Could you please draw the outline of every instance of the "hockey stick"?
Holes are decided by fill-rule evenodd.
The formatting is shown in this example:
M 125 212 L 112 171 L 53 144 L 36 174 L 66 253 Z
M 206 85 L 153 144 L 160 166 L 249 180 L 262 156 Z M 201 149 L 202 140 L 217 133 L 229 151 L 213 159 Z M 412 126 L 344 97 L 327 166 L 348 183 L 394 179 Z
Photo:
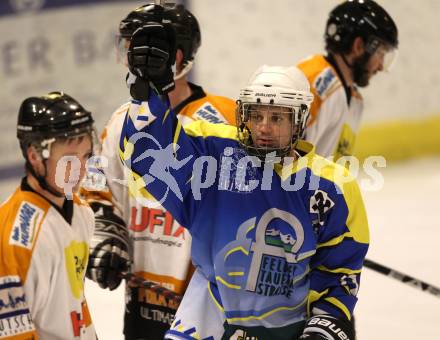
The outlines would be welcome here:
M 171 290 L 151 281 L 145 279 L 132 273 L 125 272 L 121 273 L 121 277 L 126 280 L 128 284 L 132 284 L 135 286 L 144 288 L 149 289 L 155 293 L 159 295 L 163 296 L 168 300 L 172 300 L 176 302 L 176 304 L 180 304 L 181 300 L 182 300 L 182 296 L 176 293 Z
M 393 269 L 380 264 L 374 261 L 365 258 L 364 266 L 370 269 L 397 280 L 403 283 L 411 286 L 415 288 L 424 292 L 430 293 L 440 299 L 440 288 L 434 286 L 421 280 L 415 278 Z

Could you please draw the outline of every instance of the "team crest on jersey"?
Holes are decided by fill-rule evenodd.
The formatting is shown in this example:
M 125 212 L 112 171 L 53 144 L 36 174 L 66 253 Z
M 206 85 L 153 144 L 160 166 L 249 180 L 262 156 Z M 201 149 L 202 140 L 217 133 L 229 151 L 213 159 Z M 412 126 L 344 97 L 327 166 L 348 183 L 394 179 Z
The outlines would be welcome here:
M 84 286 L 84 272 L 86 268 L 88 259 L 88 253 L 89 249 L 87 244 L 84 242 L 80 242 L 72 241 L 69 246 L 64 249 L 67 273 L 72 293 L 75 298 L 79 299 L 82 294 Z
M 315 81 L 313 85 L 315 88 L 317 93 L 320 97 L 324 97 L 333 87 L 333 86 L 338 80 L 335 75 L 333 70 L 329 67 L 325 69 Z
M 220 274 L 216 279 L 226 286 L 235 289 L 243 289 L 265 296 L 279 296 L 283 295 L 288 297 L 293 294 L 295 284 L 299 281 L 294 277 L 305 277 L 305 270 L 299 262 L 315 253 L 314 249 L 310 251 L 303 251 L 303 246 L 305 239 L 304 229 L 300 220 L 291 213 L 275 208 L 266 211 L 258 221 L 255 217 L 248 220 L 241 224 L 238 230 L 236 239 L 223 248 L 216 257 L 216 272 Z M 248 272 L 246 277 L 246 267 L 241 267 L 246 261 L 250 261 Z M 238 258 L 244 254 L 248 260 Z
M 334 207 L 335 203 L 331 200 L 326 192 L 321 190 L 316 190 L 310 199 L 310 213 L 315 214 L 317 218 L 313 220 L 312 223 L 313 224 L 315 233 L 318 233 L 319 229 L 324 225 L 328 212 Z
M 208 122 L 217 124 L 220 123 L 227 123 L 227 121 L 223 115 L 210 103 L 206 102 L 196 110 L 196 111 L 193 115 L 194 119 L 199 120 L 203 120 L 208 121 Z
M 21 203 L 14 221 L 9 241 L 9 244 L 29 249 L 32 249 L 33 243 L 35 239 L 39 224 L 41 223 L 44 213 L 44 211 L 38 207 L 28 202 L 25 201 Z
M 10 276 L 0 277 L 0 338 L 14 336 L 35 330 L 35 329 L 27 303 L 24 291 L 19 277 L 14 275 L 15 276 Z

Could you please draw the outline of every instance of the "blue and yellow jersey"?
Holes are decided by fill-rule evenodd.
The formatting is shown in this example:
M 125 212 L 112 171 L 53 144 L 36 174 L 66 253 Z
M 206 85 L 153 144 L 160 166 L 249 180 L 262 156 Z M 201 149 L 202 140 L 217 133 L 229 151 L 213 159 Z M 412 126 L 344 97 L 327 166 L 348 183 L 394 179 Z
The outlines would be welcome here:
M 270 332 L 269 338 L 278 339 L 275 334 L 283 329 L 282 339 L 292 339 L 294 335 L 288 327 L 304 320 L 313 314 L 328 313 L 340 318 L 350 319 L 357 300 L 356 296 L 363 262 L 368 248 L 369 236 L 366 216 L 358 185 L 345 168 L 316 155 L 311 144 L 301 141 L 296 150 L 303 156 L 295 161 L 286 159 L 283 164 L 263 163 L 257 158 L 251 158 L 238 142 L 236 127 L 197 121 L 182 128 L 174 113 L 152 92 L 148 102 L 133 101 L 124 122 L 120 143 L 120 157 L 131 169 L 131 185 L 136 188 L 139 200 L 149 192 L 167 209 L 180 224 L 186 226 L 192 237 L 192 259 L 200 276 L 206 280 L 205 290 L 221 316 L 217 321 L 183 326 L 179 318 L 171 331 L 192 334 L 193 338 L 214 336 L 213 329 L 224 324 L 246 327 L 263 327 Z M 204 304 L 197 305 L 197 295 L 192 300 L 185 297 L 179 310 L 189 310 L 188 315 L 204 315 Z
M 0 339 L 18 339 L 22 340 L 39 339 L 49 340 L 74 339 L 95 340 L 96 336 L 84 295 L 84 277 L 88 259 L 88 243 L 94 229 L 94 219 L 92 210 L 74 195 L 73 202 L 73 211 L 70 225 L 63 217 L 49 202 L 36 193 L 19 188 L 0 208 Z

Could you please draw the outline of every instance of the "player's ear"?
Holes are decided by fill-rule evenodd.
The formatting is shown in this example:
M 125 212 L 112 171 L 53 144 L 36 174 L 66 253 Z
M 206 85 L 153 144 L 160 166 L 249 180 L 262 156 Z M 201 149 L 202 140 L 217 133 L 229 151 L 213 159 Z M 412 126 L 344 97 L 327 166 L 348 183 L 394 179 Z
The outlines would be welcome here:
M 363 38 L 359 37 L 356 37 L 353 41 L 352 48 L 352 52 L 354 56 L 355 57 L 357 57 L 362 56 L 365 50 L 365 44 Z
M 183 67 L 183 57 L 184 59 L 183 51 L 181 49 L 177 49 L 176 54 L 176 67 L 178 72 L 180 72 Z
M 33 147 L 32 145 L 27 148 L 27 158 L 31 165 L 35 168 L 37 168 L 41 162 L 41 156 L 37 151 L 34 146 Z

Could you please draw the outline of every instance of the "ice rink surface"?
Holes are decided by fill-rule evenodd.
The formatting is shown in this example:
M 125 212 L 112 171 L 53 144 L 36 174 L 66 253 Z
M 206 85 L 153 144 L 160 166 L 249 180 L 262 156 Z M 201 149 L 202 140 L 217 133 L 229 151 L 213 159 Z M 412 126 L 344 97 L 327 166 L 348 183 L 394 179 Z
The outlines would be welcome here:
M 364 198 L 370 224 L 371 242 L 368 258 L 440 287 L 440 158 L 406 162 L 380 170 L 384 177 L 384 187 L 378 191 L 364 191 Z M 440 339 L 440 299 L 368 269 L 364 269 L 357 307 L 355 313 L 357 321 L 358 340 L 406 340 L 425 339 L 433 340 Z M 100 340 L 123 340 L 122 331 L 123 307 L 124 301 L 122 286 L 113 292 L 101 289 L 91 282 L 86 283 L 86 294 L 91 312 Z M 1 197 L 3 200 L 19 182 L 0 183 Z

